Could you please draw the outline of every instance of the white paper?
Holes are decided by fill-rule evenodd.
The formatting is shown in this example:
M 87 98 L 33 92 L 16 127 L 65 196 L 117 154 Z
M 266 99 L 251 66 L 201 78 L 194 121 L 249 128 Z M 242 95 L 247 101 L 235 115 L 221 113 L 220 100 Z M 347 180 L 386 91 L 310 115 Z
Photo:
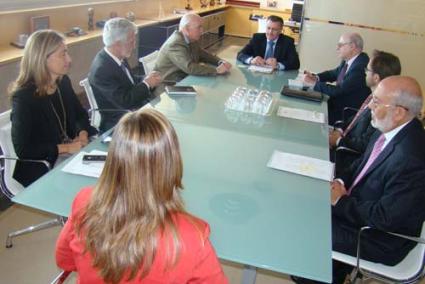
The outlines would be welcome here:
M 325 123 L 325 116 L 323 112 L 310 111 L 302 109 L 292 108 L 280 106 L 278 109 L 277 115 L 283 117 L 301 120 L 319 123 Z
M 254 72 L 267 73 L 272 73 L 274 69 L 270 66 L 264 66 L 250 65 L 248 69 L 249 70 Z
M 333 178 L 334 168 L 334 164 L 328 161 L 295 154 L 287 153 L 278 151 L 274 151 L 274 152 L 267 165 L 269 167 L 298 174 L 315 178 L 327 181 L 331 181 Z
M 80 152 L 70 161 L 62 168 L 62 171 L 73 174 L 99 178 L 103 169 L 105 162 L 85 163 L 82 162 L 83 156 L 88 154 L 93 155 L 107 155 L 107 152 L 96 150 L 94 150 L 89 153 L 87 152 Z

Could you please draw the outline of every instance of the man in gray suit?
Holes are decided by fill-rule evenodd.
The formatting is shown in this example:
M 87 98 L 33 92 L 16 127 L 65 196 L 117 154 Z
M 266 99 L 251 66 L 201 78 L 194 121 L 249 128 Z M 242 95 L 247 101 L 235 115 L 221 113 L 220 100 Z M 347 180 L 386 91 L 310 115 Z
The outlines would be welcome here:
M 181 19 L 179 26 L 179 31 L 174 32 L 166 41 L 161 48 L 155 65 L 154 70 L 160 72 L 165 81 L 172 81 L 176 82 L 181 80 L 188 75 L 217 75 L 229 72 L 231 64 L 207 52 L 200 46 L 199 41 L 203 31 L 202 24 L 202 19 L 199 15 L 190 13 L 184 15 Z

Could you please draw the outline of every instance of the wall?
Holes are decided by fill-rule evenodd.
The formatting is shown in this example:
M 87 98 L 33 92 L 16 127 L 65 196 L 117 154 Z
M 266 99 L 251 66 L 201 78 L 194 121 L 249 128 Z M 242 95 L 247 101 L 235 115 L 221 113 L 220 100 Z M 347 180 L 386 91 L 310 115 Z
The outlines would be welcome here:
M 340 35 L 345 32 L 352 31 L 360 33 L 364 39 L 366 52 L 370 54 L 373 49 L 378 49 L 390 52 L 399 56 L 402 66 L 402 74 L 414 76 L 420 83 L 425 91 L 425 76 L 423 76 L 423 67 L 425 63 L 424 51 L 425 47 L 425 5 L 423 0 L 330 0 L 324 1 L 306 0 L 305 7 L 305 19 L 302 31 L 300 49 L 301 68 L 315 71 L 319 71 L 335 67 L 340 62 L 336 57 L 336 44 Z M 334 24 L 328 21 L 339 22 Z

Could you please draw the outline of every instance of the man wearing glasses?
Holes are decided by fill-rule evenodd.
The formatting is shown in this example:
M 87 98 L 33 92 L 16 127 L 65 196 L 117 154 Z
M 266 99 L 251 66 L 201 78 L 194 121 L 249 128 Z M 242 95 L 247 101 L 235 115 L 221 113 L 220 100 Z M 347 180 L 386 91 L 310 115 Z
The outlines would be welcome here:
M 371 111 L 371 123 L 378 130 L 372 137 L 363 156 L 354 163 L 347 174 L 339 176 L 331 184 L 332 224 L 332 250 L 356 256 L 357 250 L 357 240 L 359 229 L 367 225 L 374 229 L 363 232 L 361 240 L 361 258 L 367 260 L 388 265 L 395 265 L 401 261 L 416 244 L 416 243 L 384 233 L 386 231 L 413 236 L 419 236 L 425 217 L 425 146 L 425 132 L 421 123 L 417 118 L 421 111 L 423 101 L 421 88 L 416 80 L 410 77 L 390 76 L 379 83 L 369 104 Z M 333 265 L 333 283 L 343 283 L 346 276 L 354 268 L 334 260 Z M 311 280 L 293 277 L 297 283 L 312 283 Z
M 296 51 L 293 38 L 282 34 L 283 26 L 283 21 L 280 17 L 272 15 L 267 18 L 266 27 L 266 33 L 256 33 L 250 41 L 237 55 L 237 59 L 244 64 L 250 64 L 260 66 L 270 66 L 274 69 L 283 70 L 291 70 L 298 69 L 300 65 L 298 55 Z
M 337 45 L 337 51 L 338 57 L 342 60 L 340 64 L 337 68 L 317 74 L 313 74 L 306 70 L 304 80 L 305 84 L 312 86 L 315 90 L 323 93 L 329 96 L 328 105 L 328 121 L 331 126 L 338 120 L 341 120 L 344 107 L 350 107 L 358 109 L 369 94 L 370 90 L 366 84 L 365 79 L 365 69 L 369 60 L 367 54 L 363 52 L 363 40 L 359 34 L 355 33 L 346 33 L 341 36 Z
M 337 128 L 329 133 L 329 140 L 330 148 L 333 149 L 340 146 L 349 148 L 361 154 L 364 152 L 372 134 L 375 132 L 375 128 L 371 124 L 371 113 L 368 105 L 373 95 L 369 95 L 363 103 L 359 110 L 352 118 L 344 123 L 341 128 Z M 375 90 L 380 81 L 390 76 L 400 75 L 401 71 L 401 65 L 398 57 L 390 53 L 384 52 L 385 51 L 374 50 L 373 54 L 365 70 L 366 74 L 366 85 L 371 88 L 372 92 Z M 338 171 L 346 169 L 359 155 L 353 155 L 348 152 L 337 152 L 336 169 Z

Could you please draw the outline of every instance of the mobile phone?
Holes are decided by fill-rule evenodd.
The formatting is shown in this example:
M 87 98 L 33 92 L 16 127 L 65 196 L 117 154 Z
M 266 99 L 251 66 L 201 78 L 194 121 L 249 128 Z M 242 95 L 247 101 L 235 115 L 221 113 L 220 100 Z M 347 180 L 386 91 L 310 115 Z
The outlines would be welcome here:
M 106 159 L 106 155 L 84 155 L 82 160 L 84 164 L 85 163 L 89 163 L 104 162 Z

